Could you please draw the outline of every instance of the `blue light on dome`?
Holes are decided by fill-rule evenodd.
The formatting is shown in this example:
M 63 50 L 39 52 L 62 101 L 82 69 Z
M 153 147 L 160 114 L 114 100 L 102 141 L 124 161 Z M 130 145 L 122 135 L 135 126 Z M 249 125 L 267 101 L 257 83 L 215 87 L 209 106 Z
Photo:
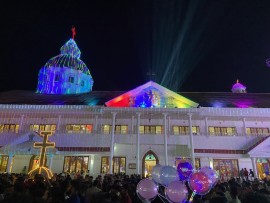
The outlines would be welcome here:
M 40 69 L 38 79 L 37 93 L 50 94 L 78 94 L 90 92 L 92 89 L 93 83 L 93 79 L 91 75 L 89 70 L 84 62 L 80 58 L 81 52 L 73 38 L 71 39 L 62 46 L 60 50 L 60 54 L 52 58 Z

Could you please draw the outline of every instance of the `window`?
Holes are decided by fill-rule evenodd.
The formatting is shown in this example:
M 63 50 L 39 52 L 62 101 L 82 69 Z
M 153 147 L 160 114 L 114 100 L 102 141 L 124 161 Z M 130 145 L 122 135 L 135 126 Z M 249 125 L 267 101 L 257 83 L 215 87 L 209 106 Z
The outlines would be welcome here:
M 89 134 L 92 133 L 93 129 L 93 125 L 91 124 L 68 124 L 70 125 L 66 125 L 66 132 L 69 133 L 85 133 Z
M 111 132 L 111 125 L 103 125 L 102 127 L 104 135 L 105 134 L 110 134 Z
M 74 172 L 79 173 L 88 171 L 89 156 L 65 156 L 64 159 L 63 172 Z
M 126 157 L 113 157 L 113 174 L 126 173 Z M 109 165 L 110 167 L 109 161 L 109 157 L 107 156 L 103 157 L 101 157 L 101 173 L 106 174 L 110 173 L 109 172 Z
M 176 135 L 188 135 L 190 134 L 189 127 L 190 126 L 173 126 L 173 134 Z M 193 135 L 199 135 L 199 126 L 192 126 L 192 131 Z
M 56 130 L 56 124 L 31 124 L 30 127 L 30 131 L 38 132 L 43 131 L 52 131 L 54 134 Z
M 247 128 L 246 129 L 246 133 L 249 135 L 269 135 L 269 128 L 257 128 L 249 127 Z
M 69 77 L 68 82 L 73 83 L 74 83 L 74 77 L 70 76 Z
M 208 127 L 208 130 L 210 135 L 225 136 L 229 136 L 236 135 L 236 128 L 234 127 L 216 127 L 210 126 L 212 127 Z
M 143 126 L 141 125 L 139 128 L 140 134 L 162 134 L 163 132 L 163 126 L 158 126 L 150 125 L 152 126 L 147 125 Z
M 115 134 L 127 134 L 128 132 L 128 126 L 126 125 L 116 125 L 115 128 Z
M 238 177 L 239 175 L 239 171 L 238 160 L 234 159 L 214 159 L 213 162 L 213 169 L 217 171 L 219 175 L 220 178 L 226 181 L 227 180 L 228 180 L 232 177 Z
M 0 155 L 0 174 L 2 172 L 6 172 L 7 171 L 7 167 L 8 159 L 9 159 L 8 155 Z
M 83 88 L 84 85 L 84 81 L 81 81 L 81 85 Z
M 54 81 L 57 82 L 60 80 L 60 76 L 61 75 L 57 74 L 56 73 Z
M 18 133 L 19 131 L 19 125 L 15 124 L 0 124 L 0 133 Z

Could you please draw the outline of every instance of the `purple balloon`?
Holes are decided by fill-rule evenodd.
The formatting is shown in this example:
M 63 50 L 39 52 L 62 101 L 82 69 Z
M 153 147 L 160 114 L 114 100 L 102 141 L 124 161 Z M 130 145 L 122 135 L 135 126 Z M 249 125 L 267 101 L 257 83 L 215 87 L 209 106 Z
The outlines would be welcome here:
M 173 181 L 179 180 L 178 179 L 178 177 L 177 170 L 171 166 L 163 166 L 160 170 L 160 184 L 165 185 L 163 186 L 167 186 Z
M 218 179 L 218 175 L 216 171 L 210 167 L 204 166 L 206 167 L 202 167 L 199 171 L 204 172 L 208 177 L 211 183 L 212 187 L 217 183 Z
M 152 180 L 148 179 L 143 179 L 138 183 L 136 192 L 137 192 L 139 198 L 143 200 L 150 201 L 154 199 L 157 196 L 158 192 L 158 187 Z
M 160 183 L 160 170 L 162 167 L 162 165 L 158 164 L 152 168 L 152 178 L 156 183 Z
M 165 191 L 167 199 L 168 199 L 172 202 L 177 203 L 187 202 L 186 201 L 188 195 L 188 191 L 184 183 L 179 181 L 172 181 L 168 186 Z
M 193 172 L 193 168 L 192 164 L 188 161 L 183 161 L 185 162 L 180 162 L 177 167 L 177 171 L 178 173 L 179 179 L 183 181 L 187 180 L 192 173 Z
M 191 190 L 197 194 L 201 195 L 205 195 L 206 194 L 210 191 L 211 187 L 211 182 L 208 177 L 204 172 L 199 171 L 197 172 L 192 173 L 190 177 L 189 178 L 188 183 Z

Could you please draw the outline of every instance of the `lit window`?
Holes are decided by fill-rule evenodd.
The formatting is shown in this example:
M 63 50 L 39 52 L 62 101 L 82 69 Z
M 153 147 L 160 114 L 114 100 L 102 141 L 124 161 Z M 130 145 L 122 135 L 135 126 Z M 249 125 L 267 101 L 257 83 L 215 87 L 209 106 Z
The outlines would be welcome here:
M 189 127 L 190 126 L 173 126 L 173 131 L 174 135 L 188 135 L 190 134 Z M 195 135 L 199 135 L 199 126 L 192 126 L 192 134 Z
M 140 134 L 162 134 L 163 132 L 163 126 L 158 126 L 150 125 L 152 126 L 147 125 L 145 126 L 140 126 Z
M 126 171 L 126 157 L 113 157 L 113 174 L 125 173 Z M 108 174 L 109 172 L 109 157 L 107 156 L 103 157 L 101 157 L 101 173 L 104 174 Z
M 19 133 L 19 125 L 15 124 L 0 124 L 0 133 Z
M 30 131 L 38 132 L 43 131 L 52 131 L 54 134 L 56 130 L 56 124 L 31 124 L 30 127 Z
M 63 171 L 64 172 L 70 172 L 68 173 L 74 172 L 76 173 L 87 172 L 88 170 L 89 157 L 87 156 L 65 156 L 64 160 Z
M 66 132 L 69 133 L 88 133 L 86 134 L 92 133 L 93 127 L 93 125 L 91 124 L 68 124 L 70 125 L 66 125 Z
M 209 135 L 224 136 L 229 136 L 236 135 L 236 128 L 234 127 L 218 127 L 210 126 L 212 127 L 208 127 Z
M 57 82 L 60 80 L 60 76 L 61 75 L 57 74 L 56 73 L 54 81 Z
M 269 135 L 269 128 L 259 128 L 249 127 L 247 128 L 246 129 L 246 133 L 249 135 Z
M 116 125 L 115 128 L 115 134 L 127 134 L 128 132 L 128 126 L 126 125 Z
M 68 82 L 73 83 L 74 83 L 74 77 L 70 76 L 68 80 Z
M 111 132 L 111 125 L 103 125 L 103 133 L 106 134 L 110 134 Z

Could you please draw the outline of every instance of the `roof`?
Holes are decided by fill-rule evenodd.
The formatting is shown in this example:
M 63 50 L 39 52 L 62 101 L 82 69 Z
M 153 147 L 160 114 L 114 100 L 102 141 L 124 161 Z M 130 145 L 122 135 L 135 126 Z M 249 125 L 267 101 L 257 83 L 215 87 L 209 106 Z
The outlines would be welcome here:
M 48 105 L 87 105 L 91 106 L 100 105 L 105 105 L 106 102 L 111 100 L 125 93 L 127 91 L 93 91 L 85 94 L 73 95 L 53 95 L 37 94 L 33 91 L 17 90 L 2 92 L 0 94 L 0 104 L 15 104 Z M 270 108 L 270 93 L 246 93 L 246 94 L 226 92 L 182 92 L 177 93 L 197 103 L 202 107 L 235 107 L 239 108 L 243 107 Z

